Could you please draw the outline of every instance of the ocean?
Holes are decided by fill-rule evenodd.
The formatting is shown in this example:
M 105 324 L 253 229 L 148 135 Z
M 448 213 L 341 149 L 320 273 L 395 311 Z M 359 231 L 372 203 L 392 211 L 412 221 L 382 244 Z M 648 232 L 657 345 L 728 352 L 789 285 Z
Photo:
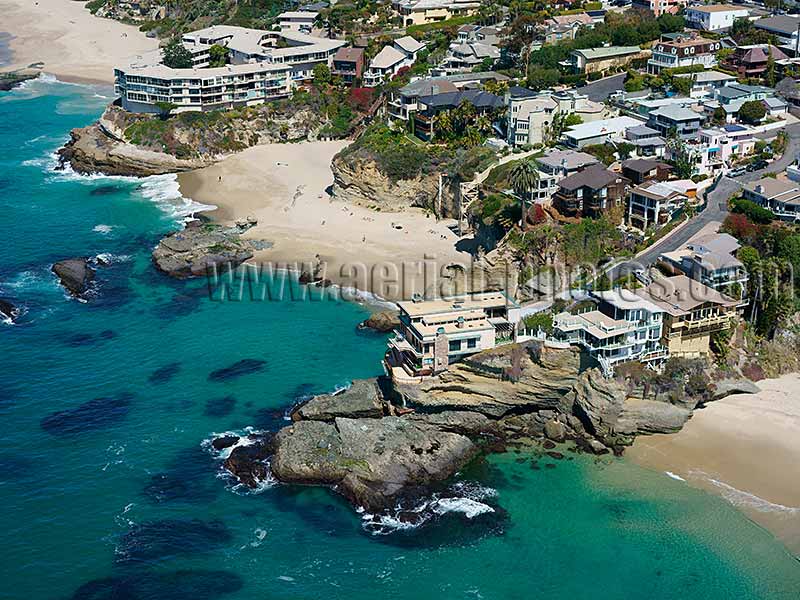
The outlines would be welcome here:
M 91 123 L 111 98 L 109 90 L 38 79 L 0 97 L 0 220 L 5 242 L 0 247 L 0 296 L 24 308 L 18 324 L 0 323 L 0 416 L 4 432 L 0 455 L 1 598 L 98 600 L 364 598 L 513 598 L 796 599 L 800 594 L 800 565 L 779 543 L 725 502 L 663 474 L 641 469 L 624 460 L 573 455 L 558 461 L 519 450 L 486 458 L 457 476 L 458 499 L 437 503 L 438 518 L 415 530 L 390 522 L 377 532 L 366 527 L 364 517 L 327 489 L 267 484 L 255 492 L 238 488 L 219 473 L 220 462 L 206 448 L 214 433 L 284 426 L 286 409 L 307 395 L 333 390 L 356 378 L 378 375 L 386 338 L 354 327 L 368 312 L 359 304 L 314 298 L 303 300 L 214 302 L 202 281 L 174 281 L 154 271 L 148 256 L 159 238 L 199 207 L 181 198 L 172 175 L 144 179 L 85 177 L 53 170 L 53 153 L 67 138 L 69 129 Z M 68 257 L 103 255 L 111 264 L 99 270 L 90 301 L 83 303 L 67 297 L 49 270 L 54 261 Z M 262 370 L 221 383 L 208 374 L 242 359 L 265 360 Z

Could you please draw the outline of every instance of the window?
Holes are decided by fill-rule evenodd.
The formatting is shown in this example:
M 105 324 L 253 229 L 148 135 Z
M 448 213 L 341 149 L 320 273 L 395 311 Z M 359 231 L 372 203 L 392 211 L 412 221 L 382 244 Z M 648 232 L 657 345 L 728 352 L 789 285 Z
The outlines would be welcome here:
M 476 348 L 477 346 L 477 338 L 472 338 L 467 340 L 467 348 Z
M 453 352 L 454 351 L 460 351 L 462 346 L 462 341 L 460 340 L 452 340 L 450 341 L 449 342 L 449 351 Z

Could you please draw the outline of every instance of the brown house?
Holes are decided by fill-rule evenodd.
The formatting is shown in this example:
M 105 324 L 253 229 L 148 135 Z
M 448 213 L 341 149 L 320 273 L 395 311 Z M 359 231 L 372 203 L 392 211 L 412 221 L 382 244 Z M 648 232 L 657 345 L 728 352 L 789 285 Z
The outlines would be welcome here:
M 672 167 L 668 164 L 659 161 L 646 159 L 630 159 L 622 162 L 622 174 L 625 178 L 638 185 L 647 181 L 664 181 L 668 179 L 672 171 Z
M 784 60 L 789 59 L 787 55 L 777 47 L 767 44 L 760 45 L 737 47 L 733 54 L 725 61 L 724 65 L 728 68 L 737 72 L 740 77 L 762 77 L 767 69 L 770 53 L 774 61 Z
M 331 75 L 341 78 L 346 83 L 352 83 L 361 77 L 364 69 L 365 59 L 365 54 L 363 48 L 340 48 L 333 57 Z
M 612 207 L 619 206 L 626 195 L 628 182 L 624 177 L 607 169 L 600 165 L 593 165 L 575 174 L 565 178 L 558 183 L 558 188 L 553 197 L 553 205 L 562 214 L 569 217 L 590 217 L 595 218 L 600 216 Z

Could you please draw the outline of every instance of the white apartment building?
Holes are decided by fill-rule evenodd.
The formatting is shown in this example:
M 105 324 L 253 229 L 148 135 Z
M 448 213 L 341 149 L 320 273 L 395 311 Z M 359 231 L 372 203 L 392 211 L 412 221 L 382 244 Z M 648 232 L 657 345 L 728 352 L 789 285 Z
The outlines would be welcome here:
M 521 317 L 521 308 L 502 291 L 469 294 L 454 298 L 400 302 L 400 328 L 389 341 L 385 361 L 386 368 L 397 377 L 418 377 L 432 375 L 445 370 L 452 363 L 468 355 L 492 348 L 501 343 L 513 341 L 515 328 Z
M 365 87 L 375 87 L 398 74 L 401 69 L 412 66 L 416 62 L 418 54 L 426 46 L 412 37 L 404 36 L 393 41 L 391 45 L 386 46 L 371 60 L 368 68 L 363 77 L 363 83 Z
M 689 6 L 685 9 L 684 16 L 688 27 L 696 29 L 713 32 L 727 30 L 731 28 L 735 20 L 739 18 L 749 18 L 749 9 L 728 4 L 716 4 L 710 5 Z
M 175 105 L 175 112 L 203 111 L 258 104 L 270 100 L 287 97 L 295 86 L 312 79 L 314 65 L 331 64 L 333 54 L 347 42 L 314 37 L 291 31 L 264 31 L 231 26 L 220 25 L 185 34 L 182 39 L 183 44 L 193 55 L 193 68 L 173 69 L 163 64 L 161 50 L 136 57 L 129 65 L 115 68 L 115 91 L 120 96 L 123 108 L 132 112 L 160 113 L 157 103 L 165 102 Z M 229 64 L 221 67 L 208 68 L 209 50 L 214 45 L 221 45 L 229 50 Z
M 656 364 L 665 360 L 669 354 L 661 342 L 664 309 L 628 290 L 614 290 L 592 293 L 597 307 L 579 314 L 561 313 L 554 317 L 553 334 L 556 339 L 581 346 L 600 363 L 605 374 L 610 375 L 617 365 L 635 360 L 647 364 Z

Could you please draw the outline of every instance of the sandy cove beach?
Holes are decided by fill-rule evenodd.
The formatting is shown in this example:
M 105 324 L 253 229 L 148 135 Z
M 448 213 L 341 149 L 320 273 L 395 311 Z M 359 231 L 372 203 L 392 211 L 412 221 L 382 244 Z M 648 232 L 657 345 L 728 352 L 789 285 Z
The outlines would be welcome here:
M 770 531 L 796 555 L 800 556 L 800 375 L 792 374 L 775 379 L 758 382 L 761 392 L 757 394 L 734 395 L 698 410 L 679 434 L 639 437 L 625 455 L 637 463 L 684 479 L 688 484 L 722 496 L 754 521 Z
M 12 53 L 11 62 L 2 70 L 12 70 L 40 62 L 44 63 L 44 72 L 52 74 L 62 81 L 85 83 L 113 83 L 113 68 L 138 54 L 158 48 L 158 40 L 148 38 L 134 26 L 92 15 L 81 0 L 0 0 L 0 13 L 4 16 L 0 29 L 9 33 L 14 37 L 8 42 Z
M 471 255 L 454 249 L 459 237 L 448 228 L 454 221 L 437 221 L 420 209 L 411 209 L 398 213 L 379 212 L 331 198 L 326 190 L 333 182 L 330 161 L 347 143 L 342 141 L 259 145 L 229 157 L 210 167 L 178 175 L 182 195 L 198 202 L 217 206 L 218 210 L 206 214 L 223 223 L 230 223 L 253 215 L 259 223 L 244 235 L 248 238 L 269 240 L 274 246 L 257 253 L 254 259 L 259 262 L 314 264 L 317 255 L 327 265 L 325 277 L 345 287 L 354 287 L 391 300 L 410 297 L 411 293 L 427 288 L 420 265 L 428 257 L 429 273 L 455 261 L 467 265 Z M 385 281 L 396 281 L 404 264 L 406 286 L 387 285 Z

